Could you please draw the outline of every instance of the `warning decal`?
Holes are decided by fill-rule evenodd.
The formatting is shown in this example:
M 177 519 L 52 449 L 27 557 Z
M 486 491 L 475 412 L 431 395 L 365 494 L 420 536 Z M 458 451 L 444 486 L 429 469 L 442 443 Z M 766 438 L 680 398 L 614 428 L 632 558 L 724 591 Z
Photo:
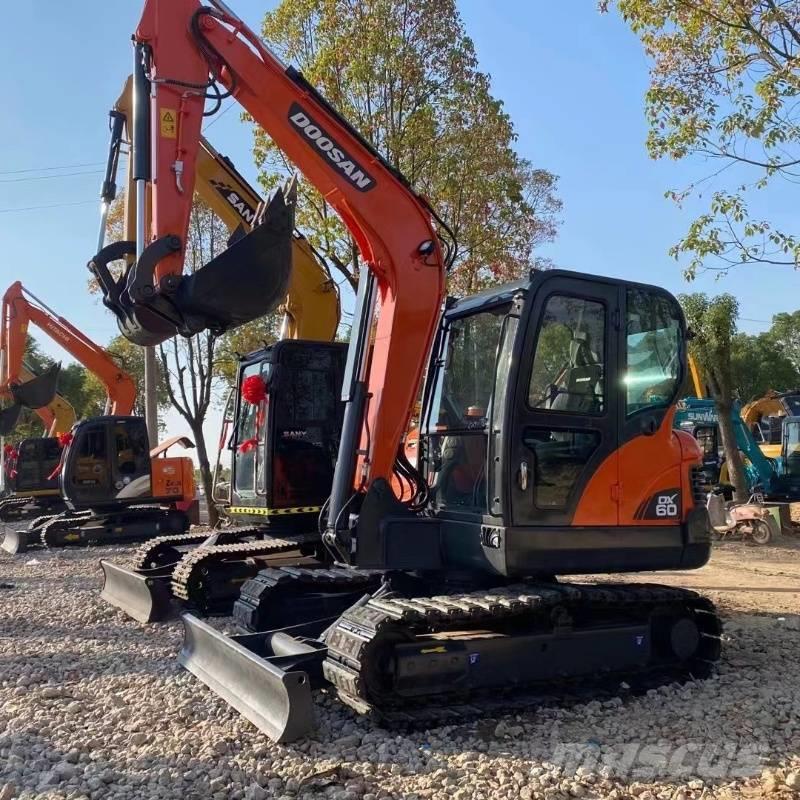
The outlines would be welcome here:
M 171 138 L 176 138 L 177 132 L 177 113 L 175 109 L 169 108 L 162 108 L 160 111 L 160 133 L 162 137 Z

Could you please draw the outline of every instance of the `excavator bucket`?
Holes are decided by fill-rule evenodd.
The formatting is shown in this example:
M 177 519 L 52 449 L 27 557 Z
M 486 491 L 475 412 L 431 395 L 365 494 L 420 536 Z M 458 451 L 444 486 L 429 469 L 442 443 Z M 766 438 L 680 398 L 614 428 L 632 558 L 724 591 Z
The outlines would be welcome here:
M 20 384 L 13 384 L 9 387 L 15 401 L 22 406 L 32 409 L 42 408 L 50 404 L 55 398 L 61 365 L 57 363 L 46 369 L 42 374 Z
M 0 436 L 4 437 L 9 436 L 16 426 L 23 407 L 20 403 L 15 403 L 7 408 L 0 410 Z
M 178 608 L 173 599 L 170 589 L 170 576 L 168 570 L 161 576 L 154 570 L 146 575 L 121 566 L 111 561 L 101 559 L 100 564 L 105 578 L 100 598 L 122 610 L 135 620 L 144 623 L 170 620 L 178 617 Z
M 286 190 L 279 189 L 269 201 L 260 222 L 247 234 L 234 237 L 228 248 L 195 273 L 183 276 L 174 297 L 175 306 L 191 328 L 208 327 L 221 332 L 244 324 L 271 312 L 284 301 L 288 288 L 292 265 L 295 190 L 292 182 Z
M 303 637 L 318 632 L 294 627 L 291 635 L 283 631 L 227 636 L 190 614 L 183 613 L 181 617 L 185 631 L 184 643 L 178 658 L 179 663 L 198 678 L 274 741 L 281 743 L 294 741 L 308 735 L 315 728 L 311 689 L 324 683 L 321 670 L 327 647 L 317 640 Z

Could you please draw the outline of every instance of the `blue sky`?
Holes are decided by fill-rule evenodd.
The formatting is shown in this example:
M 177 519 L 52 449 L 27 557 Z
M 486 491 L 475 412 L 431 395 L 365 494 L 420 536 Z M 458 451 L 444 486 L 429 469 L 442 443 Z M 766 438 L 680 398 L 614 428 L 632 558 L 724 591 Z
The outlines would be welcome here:
M 712 169 L 701 163 L 654 162 L 646 156 L 643 95 L 647 85 L 647 63 L 638 41 L 614 13 L 601 17 L 592 1 L 552 3 L 526 0 L 458 0 L 466 27 L 475 42 L 481 68 L 491 74 L 495 94 L 504 101 L 517 129 L 519 153 L 559 175 L 564 221 L 558 240 L 541 251 L 563 267 L 658 283 L 675 292 L 690 290 L 734 293 L 740 301 L 743 331 L 765 330 L 773 313 L 798 309 L 798 276 L 786 267 L 740 267 L 718 282 L 713 275 L 703 275 L 690 287 L 684 283 L 680 266 L 666 253 L 701 207 L 696 202 L 681 211 L 663 197 L 665 189 L 680 188 Z M 0 118 L 0 289 L 17 279 L 101 343 L 117 334 L 113 318 L 86 289 L 86 262 L 94 252 L 98 231 L 98 194 L 107 143 L 106 115 L 131 67 L 130 38 L 141 10 L 140 0 L 83 0 L 76 4 L 44 0 L 31 0 L 6 7 L 0 42 L 5 69 L 0 72 L 0 93 L 4 105 Z M 234 107 L 210 125 L 207 136 L 252 181 L 251 134 Z M 794 205 L 785 186 L 760 197 L 760 211 L 787 220 Z M 276 4 L 268 0 L 229 0 L 232 7 L 255 28 L 264 12 Z M 180 423 L 170 415 L 169 432 L 183 432 Z M 58 355 L 60 350 L 39 336 L 46 351 Z M 69 168 L 47 172 L 12 172 L 65 166 Z M 43 180 L 29 178 L 68 173 L 84 173 Z M 14 210 L 44 205 L 60 207 L 33 211 Z

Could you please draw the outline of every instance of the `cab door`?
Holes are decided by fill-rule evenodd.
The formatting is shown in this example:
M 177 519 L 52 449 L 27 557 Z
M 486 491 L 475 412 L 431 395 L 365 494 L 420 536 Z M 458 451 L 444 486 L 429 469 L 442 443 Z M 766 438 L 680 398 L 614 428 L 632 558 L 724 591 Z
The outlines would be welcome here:
M 620 286 L 579 276 L 543 274 L 532 288 L 527 304 L 526 327 L 513 399 L 506 471 L 510 497 L 510 524 L 514 527 L 534 526 L 559 527 L 572 525 L 576 508 L 589 481 L 602 469 L 607 490 L 593 502 L 592 524 L 614 526 L 618 521 L 618 504 L 613 490 L 617 482 L 621 384 L 620 349 Z

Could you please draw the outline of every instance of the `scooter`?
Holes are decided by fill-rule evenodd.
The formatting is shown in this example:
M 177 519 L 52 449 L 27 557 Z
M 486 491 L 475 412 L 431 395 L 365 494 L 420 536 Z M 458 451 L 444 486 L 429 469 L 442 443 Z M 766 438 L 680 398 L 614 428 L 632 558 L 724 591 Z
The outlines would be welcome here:
M 731 503 L 725 501 L 723 487 L 717 487 L 708 494 L 707 508 L 713 530 L 720 540 L 738 537 L 759 545 L 767 545 L 780 531 L 776 521 L 763 501 L 763 496 L 756 492 L 752 494 L 747 503 Z

